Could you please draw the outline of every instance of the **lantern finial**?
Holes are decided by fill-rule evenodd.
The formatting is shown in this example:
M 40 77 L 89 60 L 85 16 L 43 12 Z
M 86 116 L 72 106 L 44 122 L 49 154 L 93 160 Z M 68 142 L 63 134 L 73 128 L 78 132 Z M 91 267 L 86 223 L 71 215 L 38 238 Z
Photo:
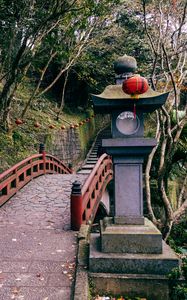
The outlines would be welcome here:
M 124 55 L 124 56 L 118 58 L 114 63 L 114 69 L 116 74 L 117 74 L 115 78 L 116 78 L 116 84 L 121 84 L 123 80 L 128 78 L 132 76 L 137 68 L 137 63 L 135 58 L 131 56 Z

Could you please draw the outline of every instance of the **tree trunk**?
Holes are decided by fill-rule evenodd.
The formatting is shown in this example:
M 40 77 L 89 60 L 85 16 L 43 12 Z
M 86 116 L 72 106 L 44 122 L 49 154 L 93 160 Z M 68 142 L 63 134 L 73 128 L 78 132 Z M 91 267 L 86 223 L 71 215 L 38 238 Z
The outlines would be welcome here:
M 18 71 L 20 60 L 21 60 L 26 48 L 27 38 L 25 38 L 22 45 L 17 53 L 16 58 L 15 57 L 13 64 L 12 62 L 12 67 L 2 91 L 0 101 L 0 106 L 3 112 L 2 113 L 3 116 L 2 117 L 3 124 L 2 125 L 5 130 L 9 129 L 7 127 L 10 109 L 13 96 L 13 92 L 17 83 L 17 79 Z
M 59 110 L 57 114 L 57 120 L 59 120 L 60 113 L 61 113 L 64 106 L 65 94 L 66 87 L 68 80 L 69 70 L 67 70 L 65 77 L 65 79 L 62 92 L 61 104 Z
M 148 212 L 149 217 L 153 223 L 157 226 L 159 225 L 159 223 L 155 216 L 152 208 L 151 199 L 150 179 L 150 172 L 152 165 L 153 159 L 159 144 L 157 144 L 153 149 L 148 158 L 148 159 L 145 172 L 145 182 L 146 196 L 146 200 Z M 159 140 L 160 136 L 160 134 L 158 138 Z

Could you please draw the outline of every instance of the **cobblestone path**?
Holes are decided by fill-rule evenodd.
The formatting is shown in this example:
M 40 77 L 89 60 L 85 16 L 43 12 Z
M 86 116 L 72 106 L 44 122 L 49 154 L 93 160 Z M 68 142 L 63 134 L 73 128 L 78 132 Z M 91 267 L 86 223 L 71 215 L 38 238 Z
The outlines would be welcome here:
M 72 182 L 78 179 L 83 183 L 87 176 L 85 175 L 62 175 L 58 174 L 56 175 L 45 175 L 33 180 L 20 191 L 2 207 L 0 209 L 0 300 L 68 300 L 72 299 L 72 293 L 74 282 L 74 276 L 77 241 L 76 238 L 76 232 L 70 231 L 70 195 Z

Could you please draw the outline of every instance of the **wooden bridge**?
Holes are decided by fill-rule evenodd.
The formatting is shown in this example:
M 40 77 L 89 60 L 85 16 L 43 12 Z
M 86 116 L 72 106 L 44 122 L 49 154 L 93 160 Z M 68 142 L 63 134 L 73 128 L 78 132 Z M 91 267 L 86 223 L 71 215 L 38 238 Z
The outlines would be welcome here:
M 61 299 L 66 300 L 73 299 L 74 276 L 76 267 L 77 236 L 77 232 L 82 224 L 92 223 L 95 217 L 100 202 L 108 184 L 112 179 L 113 174 L 111 158 L 106 154 L 101 155 L 99 159 L 94 162 L 89 172 L 82 172 L 75 174 L 59 160 L 53 156 L 48 154 L 43 150 L 39 154 L 33 155 L 14 166 L 0 175 L 0 250 L 1 254 L 0 259 L 0 299 L 6 300 L 11 299 L 40 300 L 56 300 Z

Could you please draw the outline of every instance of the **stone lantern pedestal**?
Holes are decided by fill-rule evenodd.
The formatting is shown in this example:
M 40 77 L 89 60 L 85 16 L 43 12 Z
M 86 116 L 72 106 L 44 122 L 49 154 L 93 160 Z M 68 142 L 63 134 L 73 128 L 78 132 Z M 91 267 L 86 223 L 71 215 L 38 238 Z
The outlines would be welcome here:
M 143 214 L 143 199 L 142 166 L 145 158 L 157 144 L 155 139 L 144 138 L 144 114 L 155 110 L 161 107 L 167 99 L 168 93 L 159 93 L 154 91 L 150 88 L 146 93 L 140 95 L 138 99 L 133 98 L 123 92 L 121 84 L 124 78 L 131 76 L 137 64 L 130 57 L 123 57 L 116 62 L 117 85 L 112 85 L 107 87 L 101 95 L 92 95 L 95 111 L 98 113 L 111 113 L 112 139 L 103 139 L 102 144 L 108 154 L 112 156 L 114 168 L 114 189 L 115 211 L 114 216 L 108 217 L 101 221 L 100 228 L 100 234 L 91 234 L 89 265 L 90 276 L 96 285 L 98 291 L 108 292 L 110 291 L 117 294 L 125 293 L 131 296 L 141 296 L 151 300 L 165 300 L 169 299 L 169 294 L 167 276 L 171 270 L 179 265 L 179 259 L 171 249 L 162 239 L 161 233 Z M 134 106 L 136 109 L 136 116 L 134 113 Z

